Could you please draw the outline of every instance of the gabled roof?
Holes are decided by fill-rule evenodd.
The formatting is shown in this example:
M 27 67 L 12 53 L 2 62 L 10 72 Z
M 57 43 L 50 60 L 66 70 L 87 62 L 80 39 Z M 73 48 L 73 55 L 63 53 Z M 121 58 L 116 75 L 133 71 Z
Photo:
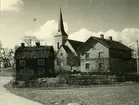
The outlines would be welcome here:
M 54 59 L 54 50 L 52 46 L 42 46 L 36 47 L 38 46 L 34 46 L 30 47 L 20 47 L 16 50 L 15 55 L 15 59 L 28 59 L 43 58 L 50 58 Z
M 61 45 L 55 56 L 57 56 L 57 55 L 62 47 L 68 55 L 71 54 L 73 54 L 74 56 L 74 54 L 69 47 L 65 45 Z
M 64 45 L 63 47 L 67 54 L 71 54 L 72 52 L 68 46 Z
M 132 49 L 121 43 L 117 41 L 112 40 L 112 41 L 108 39 L 104 39 L 96 37 L 92 37 L 102 44 L 107 47 L 111 49 L 124 50 L 128 51 L 132 51 Z
M 78 53 L 78 48 L 84 44 L 84 42 L 77 41 L 69 39 L 68 40 L 69 42 L 75 51 Z
M 132 51 L 132 49 L 131 49 L 125 45 L 117 41 L 112 40 L 112 41 L 108 39 L 99 38 L 97 37 L 91 36 L 83 45 L 78 48 L 78 52 L 81 52 L 79 53 L 84 54 L 87 50 L 96 45 L 97 42 L 98 44 L 98 42 L 102 44 L 106 47 L 110 49 L 114 49 L 128 51 Z

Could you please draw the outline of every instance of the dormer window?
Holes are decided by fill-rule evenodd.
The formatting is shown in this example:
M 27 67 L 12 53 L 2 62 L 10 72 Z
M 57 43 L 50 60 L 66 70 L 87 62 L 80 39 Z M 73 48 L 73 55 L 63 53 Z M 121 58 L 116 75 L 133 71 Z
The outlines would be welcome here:
M 44 65 L 44 59 L 39 59 L 38 61 L 38 65 Z
M 86 59 L 90 58 L 89 57 L 89 53 L 86 53 L 85 56 Z

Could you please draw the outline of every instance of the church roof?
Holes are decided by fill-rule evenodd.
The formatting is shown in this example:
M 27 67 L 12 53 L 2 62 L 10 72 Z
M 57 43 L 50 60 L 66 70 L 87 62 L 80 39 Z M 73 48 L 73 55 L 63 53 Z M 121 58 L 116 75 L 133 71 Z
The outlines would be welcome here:
M 77 41 L 69 39 L 68 40 L 69 42 L 76 52 L 78 52 L 78 48 L 85 43 L 83 42 Z
M 76 52 L 76 53 L 80 53 L 78 51 L 80 50 L 78 50 L 82 44 L 84 44 L 84 42 L 77 41 L 69 39 L 67 41 L 69 42 L 72 47 Z M 67 54 L 73 54 L 74 55 L 71 49 L 66 45 L 61 45 L 59 49 L 56 54 L 56 56 L 59 52 L 61 48 L 65 48 L 63 49 L 65 50 Z
M 68 46 L 64 45 L 63 46 L 63 47 L 67 54 L 71 54 L 72 52 Z

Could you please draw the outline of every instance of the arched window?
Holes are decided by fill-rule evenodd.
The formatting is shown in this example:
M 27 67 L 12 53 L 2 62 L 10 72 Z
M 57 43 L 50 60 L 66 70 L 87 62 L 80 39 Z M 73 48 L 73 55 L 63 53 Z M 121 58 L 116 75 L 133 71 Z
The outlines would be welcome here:
M 59 49 L 60 45 L 59 47 L 59 42 L 57 42 L 57 49 Z

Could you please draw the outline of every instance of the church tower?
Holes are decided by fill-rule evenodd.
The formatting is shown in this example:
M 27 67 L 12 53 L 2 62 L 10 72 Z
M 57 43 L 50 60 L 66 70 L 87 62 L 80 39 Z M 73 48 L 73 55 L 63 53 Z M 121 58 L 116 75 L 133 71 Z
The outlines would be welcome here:
M 63 22 L 62 11 L 60 7 L 60 15 L 58 25 L 58 29 L 56 35 L 54 36 L 54 40 L 55 46 L 54 44 L 55 50 L 55 51 L 59 51 L 57 50 L 59 49 L 62 44 L 63 46 L 68 38 L 68 36 L 66 32 L 65 31 Z

